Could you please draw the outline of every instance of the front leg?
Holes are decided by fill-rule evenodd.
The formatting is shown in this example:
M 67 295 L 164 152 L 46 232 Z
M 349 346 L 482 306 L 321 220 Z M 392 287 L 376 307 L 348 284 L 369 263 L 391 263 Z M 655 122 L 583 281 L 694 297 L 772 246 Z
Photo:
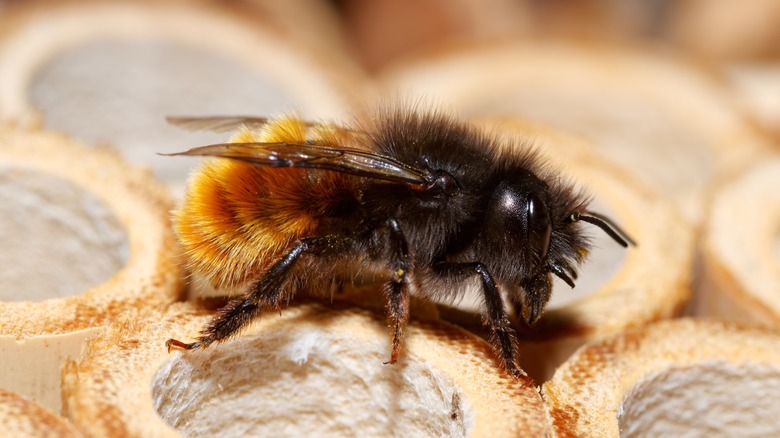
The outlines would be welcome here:
M 518 317 L 522 317 L 527 326 L 531 326 L 537 322 L 542 315 L 547 304 L 551 298 L 552 288 L 552 282 L 549 273 L 543 272 L 525 279 L 521 281 L 520 285 L 524 292 L 524 296 L 516 295 L 511 296 L 512 302 L 515 308 L 515 312 Z
M 389 234 L 391 278 L 384 286 L 385 297 L 388 301 L 388 315 L 389 323 L 393 332 L 392 351 L 390 360 L 384 364 L 394 364 L 398 361 L 400 347 L 402 340 L 404 328 L 409 318 L 409 286 L 408 275 L 411 265 L 411 261 L 408 248 L 408 244 L 405 237 L 400 229 L 398 222 L 394 219 L 389 219 Z
M 485 300 L 485 322 L 490 331 L 490 339 L 496 351 L 500 353 L 505 368 L 512 374 L 519 378 L 527 378 L 517 365 L 517 343 L 516 336 L 506 311 L 501 294 L 492 277 L 485 266 L 480 262 L 464 263 L 439 262 L 432 266 L 433 272 L 447 281 L 462 281 L 474 275 L 479 275 Z
M 552 285 L 551 272 L 563 280 L 573 288 L 575 285 L 569 274 L 576 279 L 576 272 L 566 263 L 559 264 L 552 262 L 545 268 L 538 272 L 534 275 L 524 279 L 519 283 L 524 292 L 523 294 L 514 294 L 510 295 L 516 316 L 523 319 L 527 326 L 531 326 L 537 322 L 542 315 L 546 306 L 549 302 L 552 294 Z
M 232 336 L 251 321 L 265 308 L 280 308 L 284 298 L 285 284 L 289 281 L 292 268 L 298 263 L 301 256 L 307 254 L 319 256 L 344 254 L 350 247 L 353 240 L 347 237 L 331 235 L 322 237 L 303 239 L 280 260 L 271 267 L 249 290 L 244 296 L 230 301 L 202 331 L 197 341 L 192 343 L 184 343 L 175 339 L 170 339 L 166 342 L 166 346 L 169 350 L 173 347 L 189 350 L 204 348 L 215 342 L 222 341 Z

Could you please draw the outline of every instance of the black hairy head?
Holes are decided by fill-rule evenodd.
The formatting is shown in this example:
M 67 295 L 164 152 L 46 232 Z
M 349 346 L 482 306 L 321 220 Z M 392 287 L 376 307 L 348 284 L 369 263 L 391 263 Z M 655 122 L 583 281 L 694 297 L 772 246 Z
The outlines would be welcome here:
M 550 275 L 554 274 L 573 285 L 577 267 L 584 259 L 590 247 L 579 220 L 572 220 L 572 214 L 586 211 L 589 198 L 543 159 L 537 149 L 524 139 L 513 141 L 487 133 L 439 112 L 385 111 L 367 131 L 372 146 L 378 153 L 393 157 L 411 166 L 450 175 L 459 189 L 448 195 L 436 190 L 418 191 L 377 184 L 367 190 L 365 200 L 381 218 L 392 216 L 398 218 L 409 240 L 419 264 L 426 265 L 440 261 L 464 263 L 479 262 L 522 305 L 527 321 L 536 320 L 550 297 Z
M 428 205 L 441 210 L 436 221 L 447 223 L 445 233 L 466 230 L 493 241 L 482 242 L 490 247 L 479 248 L 484 252 L 496 253 L 501 260 L 511 260 L 515 263 L 495 264 L 502 276 L 517 282 L 525 273 L 539 266 L 539 246 L 545 243 L 544 230 L 536 230 L 533 225 L 548 221 L 551 227 L 549 243 L 549 256 L 566 264 L 577 265 L 588 246 L 578 223 L 566 221 L 571 212 L 584 210 L 588 202 L 586 197 L 542 159 L 538 151 L 527 141 L 512 141 L 487 134 L 474 127 L 437 112 L 425 113 L 398 110 L 387 112 L 368 133 L 375 148 L 381 153 L 398 159 L 412 166 L 449 173 L 457 183 L 459 190 L 456 195 L 447 196 L 444 201 L 425 203 L 426 197 L 443 196 L 438 193 L 411 193 L 413 202 L 409 202 L 410 193 L 400 193 L 395 197 L 388 193 L 393 205 L 412 210 Z M 527 209 L 537 205 L 536 216 L 528 217 Z M 437 224 L 425 223 L 429 234 L 440 235 L 429 230 Z M 404 215 L 414 219 L 415 214 L 410 212 Z M 419 214 L 427 220 L 432 218 L 426 214 Z M 467 241 L 474 236 L 464 236 Z

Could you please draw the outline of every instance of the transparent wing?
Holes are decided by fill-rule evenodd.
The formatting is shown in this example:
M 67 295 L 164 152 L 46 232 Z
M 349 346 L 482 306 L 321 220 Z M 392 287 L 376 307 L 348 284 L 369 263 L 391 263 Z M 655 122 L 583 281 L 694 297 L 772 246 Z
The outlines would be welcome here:
M 420 189 L 425 189 L 430 187 L 434 179 L 430 171 L 409 166 L 393 158 L 355 149 L 329 147 L 331 146 L 285 143 L 225 143 L 199 147 L 183 152 L 161 155 L 176 156 L 209 156 L 233 159 L 261 166 L 278 167 L 296 167 L 325 169 L 402 184 Z
M 264 117 L 242 116 L 169 116 L 165 119 L 170 124 L 191 130 L 204 130 L 218 132 L 225 132 L 233 130 L 243 126 L 252 129 L 259 128 L 269 123 L 271 119 Z M 307 128 L 323 125 L 341 131 L 356 133 L 360 131 L 333 124 L 322 123 L 309 121 L 302 121 Z
M 269 119 L 264 117 L 236 116 L 168 116 L 165 121 L 173 125 L 192 130 L 205 130 L 219 132 L 223 132 L 230 131 L 242 126 L 246 126 L 250 128 L 258 128 L 268 123 Z M 313 125 L 307 122 L 307 126 Z

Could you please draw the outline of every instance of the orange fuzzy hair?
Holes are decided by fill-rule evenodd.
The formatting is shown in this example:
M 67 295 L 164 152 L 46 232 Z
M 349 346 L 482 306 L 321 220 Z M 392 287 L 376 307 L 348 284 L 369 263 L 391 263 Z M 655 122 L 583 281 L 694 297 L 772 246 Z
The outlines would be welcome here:
M 352 192 L 354 187 L 354 178 L 340 173 L 310 169 L 262 167 L 230 159 L 217 158 L 204 161 L 191 177 L 183 204 L 175 213 L 174 225 L 191 271 L 204 275 L 215 287 L 232 289 L 262 274 L 271 264 L 290 250 L 296 241 L 316 233 L 320 218 Z M 284 117 L 270 122 L 258 130 L 241 129 L 230 139 L 231 143 L 264 142 L 313 143 L 335 145 L 340 134 L 327 126 L 316 126 L 309 131 L 303 121 L 295 117 Z

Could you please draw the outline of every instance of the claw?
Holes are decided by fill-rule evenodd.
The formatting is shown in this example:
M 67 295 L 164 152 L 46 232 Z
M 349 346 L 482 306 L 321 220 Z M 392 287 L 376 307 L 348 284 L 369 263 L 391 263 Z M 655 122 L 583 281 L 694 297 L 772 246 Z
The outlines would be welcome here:
M 519 379 L 523 380 L 528 377 L 513 363 L 512 364 L 508 364 L 507 369 L 513 376 Z
M 168 339 L 165 344 L 167 349 L 168 353 L 170 353 L 171 349 L 174 348 L 185 350 L 191 350 L 200 348 L 203 344 L 201 342 L 185 343 L 175 339 Z
M 382 363 L 386 365 L 390 364 L 391 365 L 397 363 L 399 355 L 399 345 L 394 345 L 392 351 L 390 360 Z

